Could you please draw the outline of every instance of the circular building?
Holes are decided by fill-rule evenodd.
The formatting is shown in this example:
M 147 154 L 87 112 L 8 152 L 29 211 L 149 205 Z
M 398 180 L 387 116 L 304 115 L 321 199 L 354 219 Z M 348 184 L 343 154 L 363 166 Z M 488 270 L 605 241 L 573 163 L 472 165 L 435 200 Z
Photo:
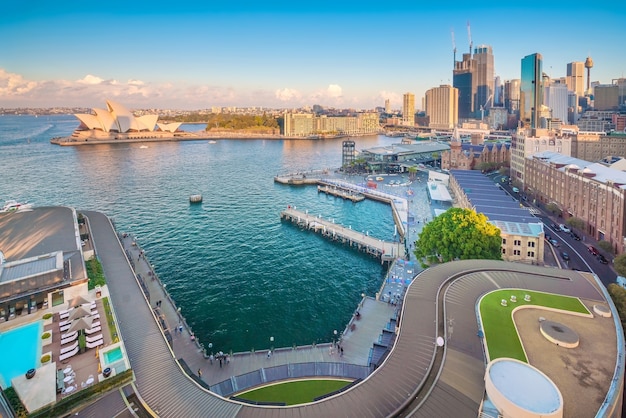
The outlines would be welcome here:
M 513 418 L 524 417 L 563 417 L 563 398 L 559 390 L 551 379 L 535 367 L 515 359 L 507 358 L 498 358 L 488 364 L 485 375 L 485 388 L 488 398 L 498 410 L 500 415 Z

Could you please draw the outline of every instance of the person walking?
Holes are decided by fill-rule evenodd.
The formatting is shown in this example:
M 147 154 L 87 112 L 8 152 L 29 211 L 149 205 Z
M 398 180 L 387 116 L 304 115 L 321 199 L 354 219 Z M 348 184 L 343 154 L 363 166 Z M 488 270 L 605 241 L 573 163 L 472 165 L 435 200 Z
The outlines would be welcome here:
M 197 374 L 200 379 L 202 377 L 202 373 L 201 369 L 198 369 L 198 370 Z
M 209 360 L 211 365 L 213 364 L 214 356 L 212 353 L 209 357 Z

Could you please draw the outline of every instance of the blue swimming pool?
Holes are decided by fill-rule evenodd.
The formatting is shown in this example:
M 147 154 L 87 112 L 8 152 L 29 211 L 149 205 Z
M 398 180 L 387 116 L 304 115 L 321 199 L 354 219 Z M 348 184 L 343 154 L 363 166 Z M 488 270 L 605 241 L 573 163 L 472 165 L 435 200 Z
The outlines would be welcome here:
M 105 353 L 104 352 L 105 363 L 106 367 L 111 365 L 117 361 L 123 358 L 121 347 L 116 348 Z
M 39 359 L 41 355 L 41 337 L 43 330 L 43 321 L 36 322 L 22 326 L 0 333 L 0 385 L 4 390 L 11 385 L 11 380 L 16 376 L 26 373 L 29 369 L 36 368 L 39 364 Z

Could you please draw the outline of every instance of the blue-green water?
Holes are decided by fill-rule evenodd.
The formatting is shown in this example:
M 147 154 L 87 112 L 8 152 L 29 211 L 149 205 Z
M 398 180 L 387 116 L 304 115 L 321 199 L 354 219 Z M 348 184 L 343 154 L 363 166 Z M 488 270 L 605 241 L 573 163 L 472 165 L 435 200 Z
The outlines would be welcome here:
M 333 329 L 344 329 L 363 293 L 374 296 L 386 272 L 377 260 L 280 221 L 279 212 L 290 204 L 383 239 L 392 239 L 394 228 L 390 206 L 368 200 L 357 204 L 317 193 L 316 187 L 292 187 L 273 183 L 273 176 L 281 173 L 340 167 L 342 140 L 219 140 L 214 144 L 204 141 L 149 144 L 141 149 L 139 144 L 127 144 L 63 147 L 49 144 L 50 137 L 69 135 L 79 124 L 73 116 L 0 116 L 0 201 L 11 199 L 25 200 L 38 206 L 65 205 L 87 210 L 100 210 L 113 218 L 118 230 L 133 233 L 201 342 L 223 351 L 268 348 L 272 336 L 277 347 L 331 340 Z M 397 139 L 381 137 L 354 138 L 358 149 L 395 143 Z M 189 206 L 190 194 L 202 194 L 205 201 L 200 205 Z M 190 125 L 187 130 L 202 129 L 197 125 Z
M 15 377 L 26 373 L 28 370 L 36 368 L 39 364 L 39 360 L 42 352 L 41 345 L 41 338 L 43 327 L 43 321 L 38 321 L 30 324 L 14 328 L 4 332 L 0 333 L 0 358 L 4 360 L 0 362 L 0 388 L 5 389 L 11 385 L 11 380 Z M 11 359 L 11 361 L 6 361 L 6 359 Z

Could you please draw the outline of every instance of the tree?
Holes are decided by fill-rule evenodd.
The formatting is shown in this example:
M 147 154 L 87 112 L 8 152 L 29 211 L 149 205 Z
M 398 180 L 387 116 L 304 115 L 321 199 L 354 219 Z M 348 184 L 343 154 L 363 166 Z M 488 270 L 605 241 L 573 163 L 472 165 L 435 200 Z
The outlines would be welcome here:
M 616 272 L 621 276 L 622 276 L 626 277 L 626 253 L 622 254 L 621 254 L 614 258 L 613 263 Z
M 623 328 L 626 329 L 626 290 L 620 286 L 612 282 L 607 289 L 609 294 L 615 305 L 619 315 Z
M 413 166 L 411 166 L 408 168 L 409 176 L 410 180 L 415 180 L 416 176 L 416 175 L 418 171 L 417 167 Z
M 614 254 L 614 252 L 612 244 L 610 242 L 603 240 L 602 240 L 598 242 L 598 247 L 599 247 L 603 250 L 611 254 Z
M 585 226 L 585 222 L 581 219 L 576 217 L 572 217 L 566 220 L 566 224 L 573 228 L 580 230 L 583 230 Z
M 469 209 L 451 208 L 426 225 L 424 227 L 415 244 L 415 254 L 417 259 L 424 260 L 428 263 L 445 262 L 460 259 L 501 259 L 501 249 L 502 241 L 499 228 L 489 223 L 486 216 Z M 422 262 L 422 266 L 426 267 L 426 263 Z
M 546 209 L 556 215 L 558 214 L 560 216 L 562 212 L 560 208 L 556 203 L 552 202 L 551 202 L 546 205 Z

